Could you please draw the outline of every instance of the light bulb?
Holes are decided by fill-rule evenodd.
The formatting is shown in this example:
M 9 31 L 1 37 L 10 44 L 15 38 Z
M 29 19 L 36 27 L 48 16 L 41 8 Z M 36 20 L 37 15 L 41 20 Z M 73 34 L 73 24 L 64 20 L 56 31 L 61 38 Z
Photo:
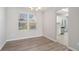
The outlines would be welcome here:
M 41 9 L 41 7 L 38 7 L 38 9 Z
M 31 7 L 31 11 L 32 10 L 35 8 Z

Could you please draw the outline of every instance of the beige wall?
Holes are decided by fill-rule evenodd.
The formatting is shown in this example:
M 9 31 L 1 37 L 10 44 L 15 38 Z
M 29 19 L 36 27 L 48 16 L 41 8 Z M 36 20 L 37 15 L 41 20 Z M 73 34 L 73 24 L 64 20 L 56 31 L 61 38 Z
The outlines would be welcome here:
M 0 50 L 2 48 L 6 41 L 6 31 L 5 33 L 6 29 L 6 27 L 5 24 L 6 26 L 5 20 L 6 22 L 5 17 L 5 8 L 0 8 Z
M 45 36 L 53 40 L 57 39 L 56 38 L 56 18 L 55 20 L 56 17 L 55 8 L 48 8 L 44 13 L 44 18 L 43 22 L 44 22 L 43 26 L 43 30 L 44 36 Z
M 79 8 L 77 7 L 73 8 L 69 8 L 69 46 L 75 49 L 79 50 Z
M 42 18 L 41 14 L 43 13 L 40 12 L 33 12 L 35 15 L 37 19 L 37 29 L 32 31 L 19 31 L 18 28 L 18 18 L 20 13 L 24 13 L 31 12 L 26 8 L 13 8 L 9 7 L 11 8 L 7 8 L 7 40 L 14 40 L 24 38 L 28 38 L 42 36 L 43 35 L 42 30 Z

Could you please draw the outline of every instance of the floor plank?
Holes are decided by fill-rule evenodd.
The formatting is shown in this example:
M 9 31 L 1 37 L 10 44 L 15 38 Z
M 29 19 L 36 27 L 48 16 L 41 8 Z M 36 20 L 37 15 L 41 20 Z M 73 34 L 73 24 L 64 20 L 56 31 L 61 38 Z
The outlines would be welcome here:
M 7 42 L 4 47 L 3 47 L 1 51 L 70 51 L 70 49 L 69 49 L 65 46 L 56 42 L 50 40 L 44 37 L 38 37 L 36 38 L 24 39 L 20 40 L 12 41 Z

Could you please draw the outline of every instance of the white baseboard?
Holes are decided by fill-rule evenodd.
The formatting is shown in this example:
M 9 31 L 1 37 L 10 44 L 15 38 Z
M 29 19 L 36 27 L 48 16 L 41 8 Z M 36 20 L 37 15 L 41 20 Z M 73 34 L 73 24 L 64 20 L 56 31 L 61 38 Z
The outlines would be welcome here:
M 31 38 L 38 37 L 44 36 L 42 35 L 37 35 L 37 36 L 25 37 L 16 38 L 7 40 L 8 41 L 12 41 L 19 40 Z
M 78 51 L 78 50 L 69 46 L 66 46 L 73 51 Z
M 55 42 L 57 42 L 57 41 L 52 38 L 49 37 L 45 35 L 43 36 Z M 73 51 L 79 51 L 71 47 L 67 46 L 65 46 Z M 62 43 L 58 42 L 59 43 L 61 44 Z
M 48 35 L 42 35 L 45 37 L 55 42 L 56 42 L 56 40 L 52 38 L 47 36 Z
M 4 42 L 3 43 L 0 47 L 0 50 L 3 48 L 6 43 L 6 41 Z

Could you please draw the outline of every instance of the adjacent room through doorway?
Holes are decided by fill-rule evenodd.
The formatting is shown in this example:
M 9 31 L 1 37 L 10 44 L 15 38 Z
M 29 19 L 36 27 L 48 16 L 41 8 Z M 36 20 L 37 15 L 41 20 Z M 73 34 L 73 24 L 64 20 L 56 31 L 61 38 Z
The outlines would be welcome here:
M 56 33 L 57 41 L 57 42 L 61 42 L 60 43 L 65 45 L 68 46 L 68 39 L 69 41 L 68 34 L 68 22 L 69 18 L 68 20 L 69 13 L 69 9 L 68 8 L 64 8 L 59 10 L 56 12 L 56 21 L 57 29 L 56 27 L 57 31 Z

